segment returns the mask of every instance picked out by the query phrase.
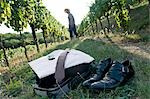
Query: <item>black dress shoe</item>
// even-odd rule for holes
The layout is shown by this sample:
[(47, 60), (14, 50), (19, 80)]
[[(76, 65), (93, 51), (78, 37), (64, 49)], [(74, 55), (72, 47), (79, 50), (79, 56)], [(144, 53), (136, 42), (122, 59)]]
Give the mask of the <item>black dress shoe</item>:
[(106, 59), (102, 61), (98, 64), (96, 74), (94, 76), (87, 80), (83, 82), (83, 86), (85, 87), (89, 87), (92, 83), (98, 81), (102, 79), (108, 71), (112, 65), (112, 63), (113, 63), (111, 58), (107, 58), (109, 59)]
[(124, 83), (130, 79), (132, 76), (133, 78), (134, 72), (134, 71), (130, 62), (129, 61), (129, 60), (125, 61), (123, 63), (115, 62), (112, 66), (107, 74), (103, 79), (103, 80), (98, 81), (91, 84), (90, 89), (97, 89), (101, 90), (106, 89), (111, 89), (115, 88), (120, 85)]

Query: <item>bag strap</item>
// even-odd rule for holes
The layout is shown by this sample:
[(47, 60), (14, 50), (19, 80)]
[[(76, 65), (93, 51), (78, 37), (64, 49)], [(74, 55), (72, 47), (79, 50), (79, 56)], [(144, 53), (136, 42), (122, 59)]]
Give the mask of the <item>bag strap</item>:
[(69, 52), (69, 50), (64, 50), (66, 51), (62, 52), (58, 58), (56, 66), (55, 77), (55, 78), (58, 83), (62, 81), (65, 77), (65, 67), (64, 69), (65, 62), (67, 55)]

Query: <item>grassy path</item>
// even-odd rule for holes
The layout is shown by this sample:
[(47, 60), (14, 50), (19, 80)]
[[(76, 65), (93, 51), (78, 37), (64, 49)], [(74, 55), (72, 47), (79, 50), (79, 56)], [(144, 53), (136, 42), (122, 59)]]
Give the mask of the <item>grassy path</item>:
[[(102, 59), (109, 57), (110, 57), (114, 60), (120, 61), (120, 62), (126, 59), (130, 59), (134, 68), (136, 72), (136, 74), (134, 78), (124, 86), (116, 88), (115, 90), (109, 91), (105, 91), (93, 92), (87, 89), (82, 88), (81, 84), (76, 88), (78, 89), (73, 90), (69, 93), (69, 97), (73, 99), (92, 99), (90, 98), (99, 99), (131, 99), (129, 98), (138, 99), (149, 99), (150, 97), (149, 92), (150, 94), (150, 76), (149, 71), (150, 73), (150, 68), (149, 63), (150, 65), (150, 59), (149, 54), (150, 56), (150, 50), (149, 43), (116, 43), (118, 42), (113, 43), (107, 42), (107, 40), (100, 39), (96, 39), (92, 37), (87, 37), (89, 38), (85, 38), (75, 39), (71, 41), (65, 41), (64, 43), (60, 44), (48, 49), (44, 52), (38, 54), (36, 57), (37, 58), (47, 54), (56, 49), (61, 49), (72, 48), (80, 50), (94, 57), (96, 61), (97, 62)], [(17, 99), (30, 99), (32, 96), (32, 99), (47, 99), (47, 97), (40, 97), (36, 95), (33, 94), (32, 86), (35, 82), (35, 77), (27, 62), (19, 67), (13, 69), (8, 73), (4, 75), (3, 76), (1, 80), (2, 81), (2, 87), (1, 87), (4, 91), (1, 95), (3, 97), (7, 95), (8, 95)], [(4, 98), (2, 99), (6, 99), (8, 98)]]

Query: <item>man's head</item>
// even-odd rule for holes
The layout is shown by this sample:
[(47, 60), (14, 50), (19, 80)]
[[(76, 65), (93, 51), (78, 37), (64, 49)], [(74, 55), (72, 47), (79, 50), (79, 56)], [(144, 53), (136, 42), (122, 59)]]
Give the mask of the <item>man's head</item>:
[(68, 9), (64, 9), (64, 12), (68, 14), (70, 13), (70, 10)]

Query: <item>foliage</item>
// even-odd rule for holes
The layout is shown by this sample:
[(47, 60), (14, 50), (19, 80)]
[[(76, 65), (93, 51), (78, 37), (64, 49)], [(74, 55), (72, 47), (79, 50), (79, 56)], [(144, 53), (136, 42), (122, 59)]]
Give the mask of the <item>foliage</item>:
[[(88, 15), (86, 16), (89, 17), (89, 22), (94, 23), (94, 21), (97, 26), (97, 20), (101, 21), (102, 20), (107, 19), (108, 23), (108, 24), (107, 28), (110, 29), (111, 24), (110, 26), (109, 16), (112, 16), (112, 12), (114, 14), (116, 22), (119, 28), (121, 27), (125, 29), (125, 31), (127, 30), (128, 26), (129, 19), (128, 10), (126, 8), (126, 3), (125, 1), (127, 0), (95, 0), (95, 4), (94, 2), (90, 7), (90, 10)], [(82, 25), (86, 24), (87, 23), (83, 21), (86, 21), (84, 20), (80, 23), (82, 23), (79, 27), (79, 28), (81, 32), (80, 26), (84, 29)], [(102, 30), (103, 28), (102, 23), (100, 23), (101, 25)]]
[[(53, 38), (54, 36), (58, 39), (57, 42), (62, 36), (65, 37), (66, 37), (66, 33), (65, 35), (66, 30), (65, 28), (61, 28), (63, 27), (50, 13), (43, 5), (42, 0), (1, 0), (0, 3), (0, 26), (3, 22), (9, 29), (10, 27), (21, 34), (19, 38), (18, 36), (16, 40), (15, 34), (13, 38), (15, 39), (10, 39), (8, 40), (4, 38), (3, 39), (3, 47), (1, 45), (0, 48), (1, 49), (3, 48), (3, 52), (5, 53), (6, 48), (13, 48), (20, 47), (20, 46), (24, 47), (24, 52), (26, 56), (27, 60), (28, 60), (27, 50), (26, 45), (33, 44), (35, 44), (38, 52), (39, 52), (39, 48), (38, 39), (36, 35), (36, 31), (41, 29), (43, 30), (43, 34), (44, 42), (47, 48), (48, 42), (47, 43), (46, 37), (47, 39), (50, 35), (49, 34), (53, 33)], [(27, 41), (26, 40), (25, 36), (21, 33), (28, 25), (31, 27), (33, 40)], [(9, 64), (7, 60), (8, 60), (6, 54), (4, 54), (6, 63)], [(48, 41), (52, 41), (53, 40), (48, 40)], [(52, 38), (51, 36), (50, 39)], [(10, 35), (11, 37), (11, 34)]]
[(86, 31), (90, 23), (89, 22), (89, 17), (86, 17), (82, 20), (85, 20), (81, 22), (80, 27), (78, 27), (78, 32), (80, 36), (81, 36), (85, 35), (83, 34), (87, 32)]
[(8, 18), (9, 19), (11, 15), (11, 9), (10, 2), (12, 1), (6, 0), (0, 0), (0, 26), (5, 20), (6, 22)]
[(121, 27), (125, 30), (123, 31), (127, 31), (128, 27), (128, 25), (130, 18), (128, 14), (129, 13), (127, 9), (126, 8), (126, 0), (115, 0), (118, 2), (114, 2), (113, 7), (114, 5), (113, 10), (114, 8), (114, 14), (116, 22), (119, 28)]

